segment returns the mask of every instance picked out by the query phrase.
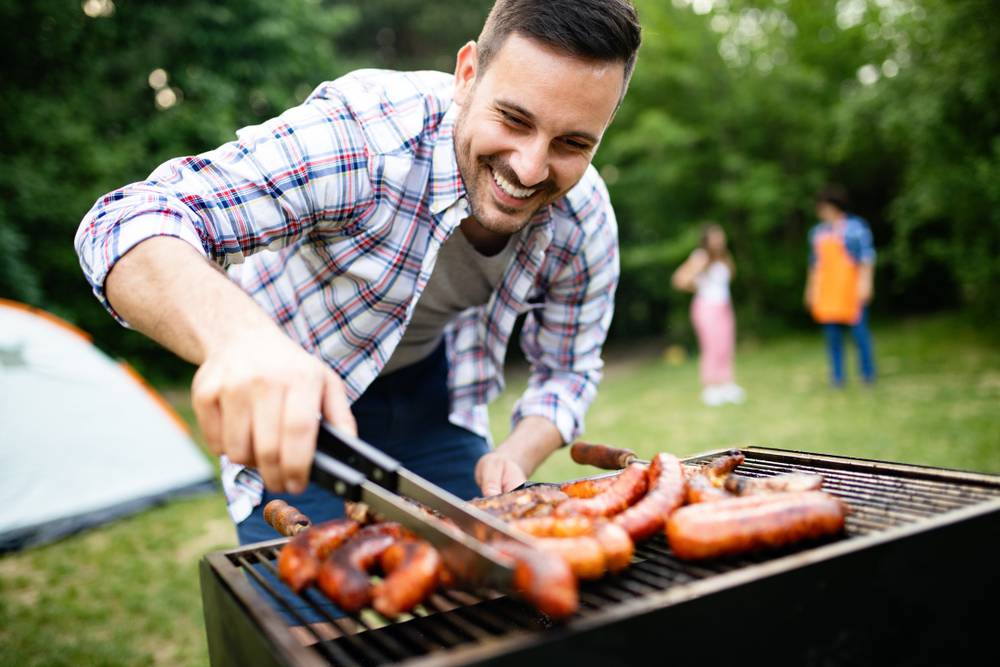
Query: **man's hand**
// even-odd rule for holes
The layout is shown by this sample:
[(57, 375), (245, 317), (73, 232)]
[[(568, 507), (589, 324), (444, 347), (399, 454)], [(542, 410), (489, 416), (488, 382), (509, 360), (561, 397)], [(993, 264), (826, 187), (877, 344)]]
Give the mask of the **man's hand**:
[(481, 457), (476, 466), (475, 473), (476, 482), (480, 487), (484, 496), (491, 496), (509, 491), (521, 485), (527, 480), (527, 476), (520, 463), (498, 451), (492, 451)]
[(495, 495), (509, 491), (524, 483), (529, 475), (554, 451), (562, 444), (562, 437), (552, 422), (545, 418), (537, 416), (528, 416), (521, 420), (509, 437), (493, 451), (486, 454), (478, 461), (475, 471), (476, 481), (485, 496)]
[(336, 425), (354, 434), (356, 426), (347, 401), (342, 380), (327, 365), (301, 348), (241, 289), (186, 242), (172, 237), (153, 237), (136, 246), (116, 263), (105, 282), (110, 303), (130, 324), (185, 359), (199, 366), (192, 387), (192, 404), (211, 451), (228, 456), (234, 462), (258, 467), (268, 488), (275, 492), (304, 490), (318, 432), (320, 414)]
[(356, 433), (356, 425), (347, 400), (342, 379), (319, 359), (309, 354), (275, 327), (269, 327), (214, 348), (196, 373), (192, 387), (192, 403), (207, 443), (215, 454), (224, 454), (235, 463), (257, 467), (268, 489), (274, 492), (301, 493), (306, 487), (319, 427), (319, 415), (352, 434)]

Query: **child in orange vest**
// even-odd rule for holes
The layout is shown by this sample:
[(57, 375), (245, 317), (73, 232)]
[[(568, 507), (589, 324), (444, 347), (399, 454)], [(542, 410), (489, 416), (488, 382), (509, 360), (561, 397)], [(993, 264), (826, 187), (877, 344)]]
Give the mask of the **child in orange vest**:
[(872, 297), (875, 255), (871, 232), (865, 219), (847, 213), (848, 203), (846, 192), (837, 186), (829, 186), (816, 199), (816, 211), (820, 221), (810, 232), (810, 262), (804, 300), (814, 319), (823, 326), (830, 365), (830, 380), (834, 387), (841, 387), (844, 381), (843, 360), (843, 332), (850, 330), (858, 350), (861, 379), (865, 384), (872, 384), (876, 378), (871, 338), (867, 325), (867, 306)]

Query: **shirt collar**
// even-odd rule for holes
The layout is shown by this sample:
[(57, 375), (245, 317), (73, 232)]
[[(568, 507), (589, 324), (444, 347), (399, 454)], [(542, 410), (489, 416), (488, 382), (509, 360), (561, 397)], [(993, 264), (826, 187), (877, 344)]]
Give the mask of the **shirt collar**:
[(455, 123), (460, 109), (459, 105), (452, 103), (441, 120), (438, 132), (438, 137), (433, 150), (430, 189), (429, 207), (432, 214), (437, 215), (448, 209), (461, 199), (464, 203), (466, 191), (459, 169), (455, 149), (454, 137)]

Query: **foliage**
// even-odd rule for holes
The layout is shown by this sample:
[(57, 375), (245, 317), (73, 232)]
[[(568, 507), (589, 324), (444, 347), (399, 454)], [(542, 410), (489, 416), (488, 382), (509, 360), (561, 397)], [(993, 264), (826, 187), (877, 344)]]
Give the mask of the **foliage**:
[[(880, 253), (875, 308), (884, 315), (958, 306), (989, 316), (1000, 300), (994, 286), (1000, 275), (1000, 146), (997, 96), (1000, 44), (992, 35), (1000, 5), (980, 0), (635, 0), (644, 26), (644, 42), (631, 89), (595, 160), (609, 184), (621, 229), (623, 272), (613, 336), (665, 334), (673, 340), (689, 338), (685, 296), (669, 289), (669, 274), (693, 247), (702, 221), (717, 220), (728, 230), (738, 269), (734, 290), (742, 331), (761, 333), (809, 323), (800, 305), (814, 192), (829, 179), (843, 182), (854, 195), (856, 211), (870, 220)], [(101, 345), (129, 358), (143, 370), (180, 376), (191, 372), (144, 338), (122, 331), (96, 304), (83, 280), (71, 243), (78, 221), (99, 195), (143, 177), (165, 158), (204, 151), (232, 138), (235, 129), (267, 118), (302, 99), (316, 84), (358, 66), (451, 70), (457, 48), (477, 34), (492, 0), (317, 0), (153, 3), (104, 0), (0, 0), (0, 36), (7, 69), (0, 85), (0, 242), (7, 252), (0, 273), (0, 294), (56, 311), (92, 333)], [(150, 75), (162, 69), (165, 83)]]

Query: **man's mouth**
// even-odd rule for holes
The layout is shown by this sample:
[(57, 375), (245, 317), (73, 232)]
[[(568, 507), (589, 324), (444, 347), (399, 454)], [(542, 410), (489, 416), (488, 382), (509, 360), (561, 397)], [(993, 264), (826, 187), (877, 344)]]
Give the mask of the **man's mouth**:
[(529, 198), (537, 192), (538, 188), (529, 189), (518, 187), (505, 178), (497, 171), (491, 167), (488, 167), (498, 188), (511, 197), (524, 200)]

